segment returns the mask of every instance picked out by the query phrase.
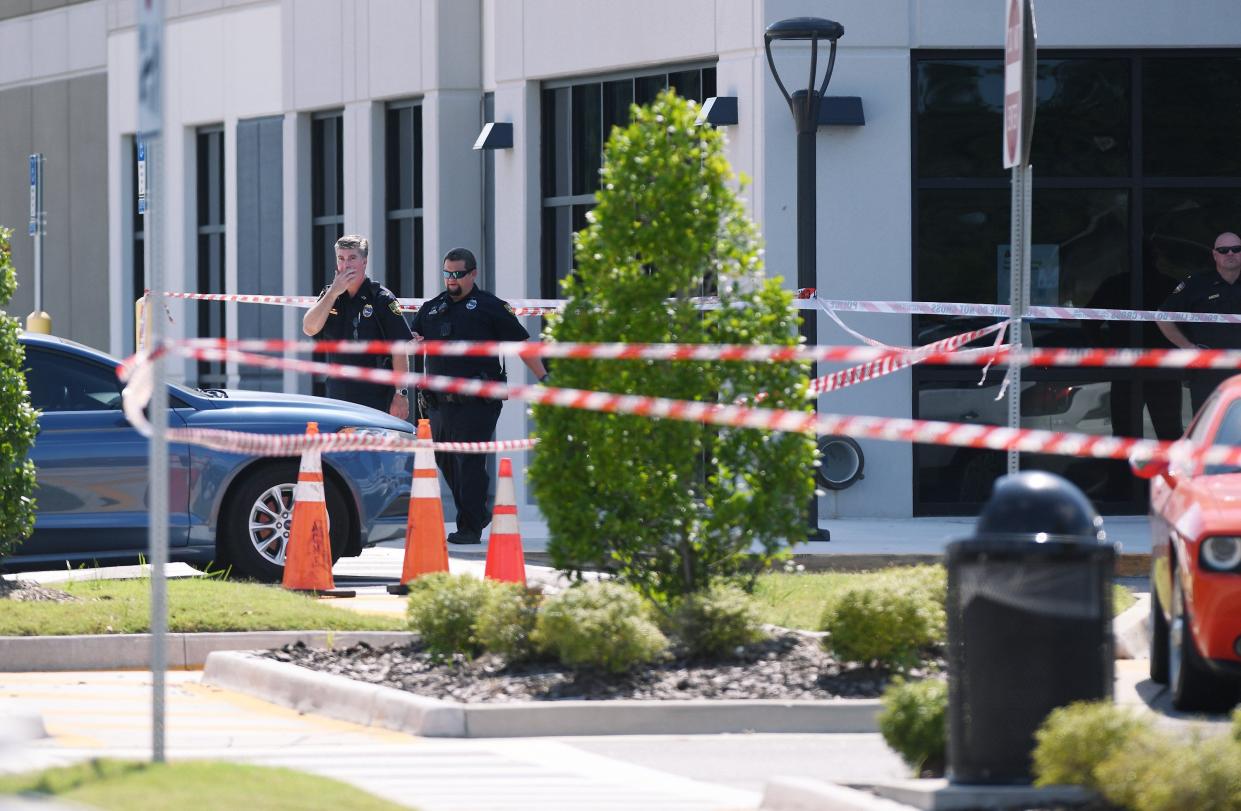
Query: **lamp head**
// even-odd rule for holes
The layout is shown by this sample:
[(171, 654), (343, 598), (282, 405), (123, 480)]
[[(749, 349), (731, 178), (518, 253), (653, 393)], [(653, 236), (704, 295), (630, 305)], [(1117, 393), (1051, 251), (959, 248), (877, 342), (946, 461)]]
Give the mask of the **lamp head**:
[(844, 35), (844, 26), (835, 21), (816, 17), (797, 17), (777, 21), (766, 28), (764, 38), (766, 44), (780, 40), (796, 41), (801, 40), (826, 40), (834, 42)]

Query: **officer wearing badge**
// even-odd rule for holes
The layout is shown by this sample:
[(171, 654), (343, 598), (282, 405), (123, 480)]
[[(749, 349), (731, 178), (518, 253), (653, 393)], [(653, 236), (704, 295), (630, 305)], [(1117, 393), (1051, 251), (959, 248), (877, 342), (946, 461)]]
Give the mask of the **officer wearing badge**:
[[(425, 303), (415, 315), (412, 326), (414, 340), (523, 341), (530, 337), (508, 304), (477, 286), (477, 266), (474, 254), (465, 248), (454, 248), (445, 255), (442, 268), (446, 290)], [(436, 453), (436, 462), (451, 491), (457, 511), (457, 529), (446, 540), (459, 544), (480, 544), (482, 531), (491, 521), (486, 499), (490, 481), (484, 454)], [(484, 442), (492, 440), (503, 403), (498, 400), (425, 391), (418, 393), (429, 414), (433, 439), (444, 442)], [(425, 359), (427, 374), (495, 381), (507, 379), (498, 357), (463, 357), (429, 356)], [(548, 374), (539, 357), (522, 359), (538, 380), (544, 381)]]
[[(336, 274), (330, 286), (321, 291), (318, 300), (303, 317), (303, 329), (306, 335), (323, 340), (408, 341), (413, 337), (393, 293), (366, 275), (369, 247), (367, 238), (356, 235), (345, 235), (335, 242)], [(327, 380), (327, 396), (378, 409), (401, 419), (408, 419), (411, 413), (407, 388), (365, 381), (332, 377)], [(400, 375), (408, 372), (408, 358), (404, 353), (370, 354), (333, 353), (328, 357), (331, 363), (393, 370)]]
[[(1217, 235), (1212, 252), (1215, 269), (1195, 275), (1178, 285), (1160, 307), (1161, 311), (1180, 312), (1234, 314), (1241, 312), (1241, 237), (1231, 231)], [(1221, 323), (1188, 323), (1158, 322), (1159, 329), (1170, 342), (1182, 349), (1241, 349), (1241, 324)], [(1215, 388), (1235, 372), (1230, 370), (1199, 369), (1187, 371), (1193, 411), (1197, 413)]]

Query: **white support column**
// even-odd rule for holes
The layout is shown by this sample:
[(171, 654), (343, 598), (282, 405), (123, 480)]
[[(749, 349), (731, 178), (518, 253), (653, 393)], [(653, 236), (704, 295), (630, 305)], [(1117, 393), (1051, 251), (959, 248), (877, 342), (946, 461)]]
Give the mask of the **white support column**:
[[(541, 205), (539, 83), (518, 80), (499, 84), (495, 90), (495, 121), (514, 123), (514, 148), (495, 152), (495, 205), (494, 220), (496, 255), (493, 259), (496, 293), (504, 299), (541, 297), (540, 283)], [(528, 436), (533, 426), (521, 404), (513, 403), (503, 409), (497, 431), (497, 438), (512, 439)], [(533, 520), (524, 476), (525, 464), (519, 458), (514, 470), (516, 497), (525, 518)], [(517, 361), (508, 364), (509, 380), (515, 382), (530, 382), (525, 365)], [(535, 338), (542, 321), (538, 317), (524, 317), (522, 322)]]
[(425, 95), (423, 107), (424, 283), (424, 291), (440, 290), (439, 261), (445, 251), (458, 246), (476, 250), (482, 241), (481, 156), (472, 149), (473, 136), (477, 134), (481, 90), (435, 90)]
[[(293, 113), (286, 113), (282, 129), (283, 137), (283, 284), (283, 295), (315, 295), (318, 291), (309, 290), (310, 237), (311, 233), (310, 166), (309, 146), (310, 138), (310, 116)], [(284, 338), (295, 341), (302, 337), (301, 320), (304, 310), (296, 307), (282, 307)], [(310, 392), (309, 378), (287, 369), (283, 373), (283, 390), (287, 392)]]

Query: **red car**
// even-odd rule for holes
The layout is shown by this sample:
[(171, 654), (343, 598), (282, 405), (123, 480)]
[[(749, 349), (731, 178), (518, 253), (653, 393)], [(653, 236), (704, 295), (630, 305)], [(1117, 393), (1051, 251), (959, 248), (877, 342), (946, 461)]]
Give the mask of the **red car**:
[[(1241, 683), (1241, 466), (1210, 464), (1174, 450), (1170, 458), (1133, 464), (1137, 474), (1150, 479), (1150, 513), (1152, 536), (1150, 677), (1153, 681), (1170, 685), (1173, 706), (1179, 710), (1223, 711), (1236, 704)], [(1241, 445), (1241, 376), (1235, 376), (1220, 386), (1198, 413), (1181, 442), (1185, 451), (1217, 445)]]

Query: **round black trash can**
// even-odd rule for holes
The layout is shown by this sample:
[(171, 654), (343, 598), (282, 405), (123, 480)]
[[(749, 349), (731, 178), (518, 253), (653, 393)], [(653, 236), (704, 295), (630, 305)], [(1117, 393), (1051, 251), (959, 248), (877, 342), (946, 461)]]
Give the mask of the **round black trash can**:
[(1025, 472), (1001, 478), (981, 514), (973, 538), (953, 542), (947, 548), (949, 713), (948, 774), (955, 783), (1014, 784), (1030, 783), (1034, 733), (1050, 711), (1075, 701), (1111, 698), (1113, 687), (1112, 590), (1115, 547), (1106, 541), (1102, 520), (1084, 494), (1068, 480), (1045, 472)]

